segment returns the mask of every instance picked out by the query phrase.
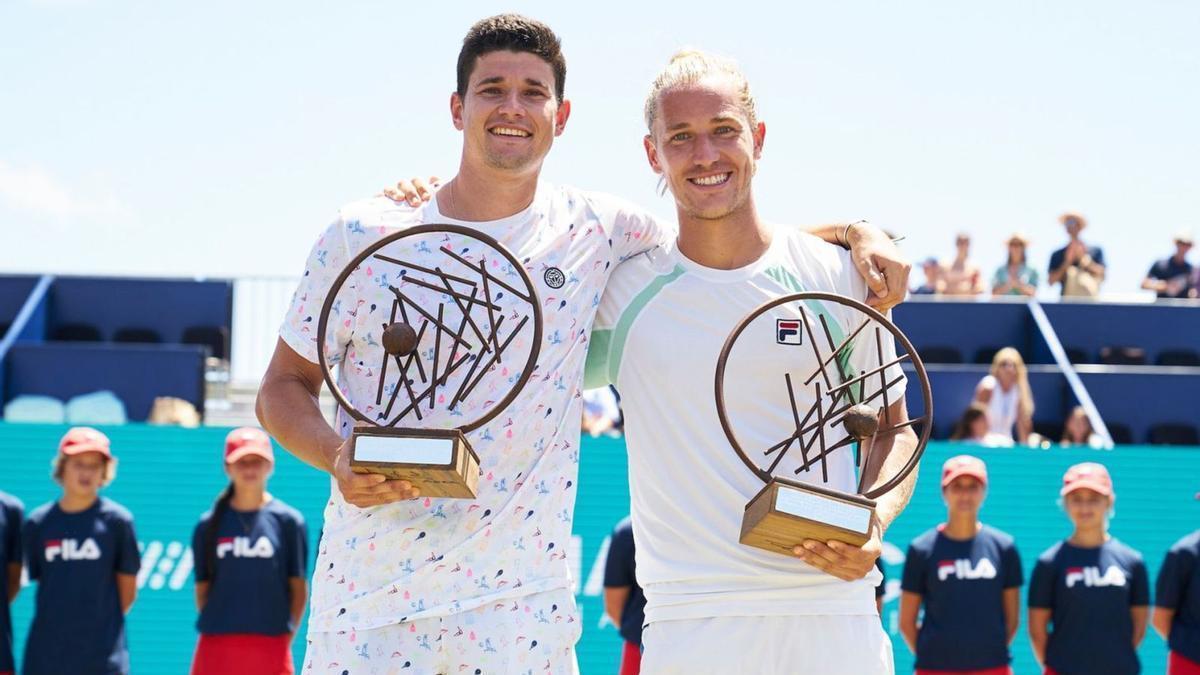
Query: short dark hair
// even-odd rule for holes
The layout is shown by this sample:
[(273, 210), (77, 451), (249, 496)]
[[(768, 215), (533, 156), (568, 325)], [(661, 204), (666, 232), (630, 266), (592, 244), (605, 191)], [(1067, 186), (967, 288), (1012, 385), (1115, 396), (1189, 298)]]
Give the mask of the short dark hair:
[(471, 27), (464, 39), (457, 63), (457, 92), (460, 97), (465, 97), (469, 79), (474, 69), (477, 58), (491, 52), (504, 51), (527, 52), (539, 57), (552, 67), (555, 81), (555, 95), (559, 104), (563, 102), (566, 71), (565, 59), (561, 50), (561, 40), (548, 26), (538, 21), (516, 14), (503, 14), (482, 19)]

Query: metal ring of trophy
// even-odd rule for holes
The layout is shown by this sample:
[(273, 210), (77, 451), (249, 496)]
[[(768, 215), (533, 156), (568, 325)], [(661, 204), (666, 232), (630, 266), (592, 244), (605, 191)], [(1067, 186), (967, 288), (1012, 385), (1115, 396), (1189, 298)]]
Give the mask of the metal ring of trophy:
[[(497, 364), (513, 339), (532, 321), (531, 349), (518, 377), (505, 396), (491, 405), (488, 412), (475, 420), (456, 428), (464, 433), (477, 429), (499, 415), (518, 395), (532, 375), (540, 351), (543, 327), (541, 306), (531, 278), (518, 259), (493, 237), (468, 227), (450, 224), (426, 224), (406, 229), (383, 238), (369, 246), (348, 263), (331, 286), (321, 310), (317, 331), (319, 364), (328, 388), (339, 405), (356, 420), (376, 426), (406, 429), (395, 425), (411, 412), (421, 419), (420, 405), (427, 399), (431, 410), (439, 387), (461, 366), (467, 368), (467, 374), (450, 401), (450, 411), (467, 399), (487, 373)], [(382, 405), (388, 362), (394, 362), (401, 378), (392, 391), (384, 418), (388, 417), (403, 386), (411, 401), (388, 424), (381, 424), (356, 409), (337, 385), (326, 357), (325, 348), (330, 313), (344, 284), (364, 263), (373, 258), (382, 264), (394, 266), (403, 281), (387, 287), (394, 297), (389, 324), (382, 325), (380, 380), (376, 405)], [(441, 233), (458, 235), (482, 244), (508, 263), (519, 275), (524, 289), (515, 288), (486, 269), (490, 256), (481, 254), (473, 261), (444, 245), (440, 248), (446, 259), (446, 272), (439, 266), (428, 267), (378, 253), (383, 249), (403, 239)], [(522, 317), (505, 339), (499, 336), (506, 317), (494, 300), (506, 291), (528, 307), (530, 314)], [(412, 388), (408, 370), (417, 364), (423, 383), (427, 383), (419, 348), (427, 342), (435, 342), (431, 381), (421, 392)], [(438, 308), (420, 306), (399, 287), (410, 284), (442, 295)], [(456, 329), (447, 323), (446, 308), (457, 311), (461, 318)], [(443, 343), (451, 345), (450, 357), (437, 370)], [(487, 320), (488, 330), (482, 331), (477, 324)], [(409, 323), (410, 318), (420, 319), (420, 328)], [(477, 323), (471, 315), (478, 310), (482, 319)]]
[[(841, 295), (821, 292), (802, 292), (786, 295), (766, 302), (742, 319), (725, 341), (718, 359), (715, 378), (716, 405), (720, 423), (729, 443), (749, 469), (767, 484), (774, 479), (772, 471), (795, 440), (805, 455), (803, 469), (824, 461), (830, 453), (857, 442), (909, 426), (920, 425), (919, 441), (911, 457), (899, 473), (873, 489), (863, 492), (862, 477), (858, 483), (858, 492), (870, 501), (896, 487), (914, 470), (928, 441), (932, 426), (932, 395), (928, 377), (918, 353), (906, 336), (881, 313), (863, 303)], [(765, 469), (751, 458), (736, 437), (726, 411), (725, 382), (726, 367), (733, 347), (746, 328), (762, 315), (779, 306), (808, 301), (835, 303), (863, 314), (867, 318), (836, 345), (824, 315), (819, 315), (821, 326), (815, 328), (806, 311), (800, 310), (802, 328), (809, 341), (819, 367), (802, 383), (805, 387), (816, 381), (816, 403), (806, 414), (797, 408), (790, 372), (783, 375), (797, 428), (791, 437), (764, 452), (764, 457), (779, 452), (770, 469)], [(895, 382), (887, 383), (884, 371), (907, 360), (911, 362), (920, 383), (924, 415), (893, 426), (888, 419), (888, 390)], [(846, 378), (840, 368), (832, 368), (834, 377), (826, 370), (873, 320), (875, 324), (876, 368), (853, 377)], [(887, 363), (883, 363), (882, 328), (903, 347), (906, 352)], [(854, 404), (851, 387), (857, 384), (861, 393), (867, 378), (879, 377), (881, 387), (871, 396)], [(850, 434), (840, 441), (831, 445), (825, 443), (825, 429), (841, 423)], [(876, 411), (867, 404), (877, 397), (881, 397), (885, 429), (880, 429)], [(868, 464), (866, 451), (855, 462), (863, 475)], [(824, 357), (817, 337), (824, 337), (829, 351)], [(832, 399), (826, 408), (820, 389), (823, 381), (826, 387), (825, 396)], [(820, 444), (814, 456), (808, 456), (808, 451), (819, 440)], [(809, 425), (808, 420), (815, 416), (816, 420)], [(845, 401), (838, 400), (847, 392)], [(816, 332), (822, 328), (823, 336)]]

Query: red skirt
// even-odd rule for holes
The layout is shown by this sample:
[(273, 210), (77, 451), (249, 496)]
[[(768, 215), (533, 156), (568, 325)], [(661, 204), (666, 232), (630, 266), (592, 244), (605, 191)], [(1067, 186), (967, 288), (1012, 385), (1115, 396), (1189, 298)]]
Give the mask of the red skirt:
[(1185, 657), (1173, 651), (1169, 652), (1169, 658), (1167, 671), (1168, 675), (1200, 675), (1200, 664)]
[(639, 645), (624, 640), (619, 675), (639, 675), (641, 652)]
[(213, 635), (201, 634), (196, 649), (190, 675), (295, 675), (291, 652), (291, 635), (231, 634)]

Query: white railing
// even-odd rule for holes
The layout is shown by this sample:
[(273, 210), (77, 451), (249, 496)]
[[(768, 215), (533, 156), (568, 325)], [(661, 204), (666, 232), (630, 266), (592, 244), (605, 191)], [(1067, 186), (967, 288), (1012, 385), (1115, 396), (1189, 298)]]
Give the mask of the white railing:
[(280, 324), (287, 310), (299, 279), (295, 277), (242, 277), (234, 280), (234, 303), (231, 341), (232, 357), (231, 383), (235, 386), (257, 387), (268, 364), (274, 349)]

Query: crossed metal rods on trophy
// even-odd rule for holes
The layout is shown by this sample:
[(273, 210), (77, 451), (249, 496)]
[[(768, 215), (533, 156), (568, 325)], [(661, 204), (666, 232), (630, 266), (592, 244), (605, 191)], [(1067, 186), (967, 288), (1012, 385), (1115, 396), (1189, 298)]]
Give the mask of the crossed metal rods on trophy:
[[(842, 415), (829, 426), (843, 422), (845, 413), (854, 405), (868, 403), (882, 397), (884, 422), (890, 424), (888, 389), (898, 383), (904, 376), (900, 375), (888, 382), (885, 371), (910, 357), (907, 353), (883, 364), (882, 329), (875, 325), (875, 340), (879, 366), (852, 378), (846, 376), (839, 361), (837, 371), (838, 383), (835, 387), (825, 367), (838, 360), (845, 349), (872, 322), (869, 317), (835, 347), (825, 315), (818, 315), (824, 335), (832, 352), (823, 359), (806, 312), (801, 308), (800, 312), (803, 325), (818, 362), (817, 370), (811, 373), (804, 382), (806, 386), (820, 375), (830, 396), (829, 413), (825, 413), (822, 398), (821, 381), (815, 384), (815, 402), (809, 409), (803, 419), (800, 418), (790, 372), (784, 375), (796, 431), (787, 438), (764, 451), (764, 456), (780, 451), (766, 472), (771, 475), (795, 442), (799, 441), (803, 462), (793, 473), (807, 471), (818, 462), (821, 466), (823, 482), (828, 482), (828, 468), (826, 458), (833, 452), (859, 440), (849, 435), (831, 446), (826, 446), (825, 427), (829, 420)], [(859, 492), (862, 488), (870, 448), (864, 453), (856, 452), (855, 464), (860, 468)], [(876, 435), (895, 431), (923, 421), (924, 416), (876, 431)], [(867, 379), (879, 375), (880, 388), (869, 396), (864, 396)], [(858, 401), (848, 395), (849, 402), (837, 408), (841, 396), (850, 394), (854, 384), (859, 384)], [(810, 459), (809, 452), (814, 442), (819, 442), (819, 451)], [(815, 413), (817, 420), (806, 426)], [(806, 442), (803, 435), (814, 431)]]
[[(404, 357), (384, 353), (375, 405), (381, 405), (389, 360), (394, 360), (400, 374), (400, 381), (393, 389), (383, 414), (384, 419), (389, 418), (403, 384), (411, 402), (386, 426), (394, 426), (412, 411), (421, 420), (420, 403), (428, 397), (430, 411), (434, 409), (437, 388), (445, 385), (449, 377), (470, 358), (473, 346), (463, 338), (468, 325), (479, 340), (483, 351), (492, 355), (481, 369), (482, 355), (477, 356), (451, 401), (450, 410), (466, 400), (493, 365), (500, 363), (501, 356), (529, 320), (524, 316), (502, 344), (497, 337), (506, 317), (502, 315), (497, 319), (495, 313), (504, 310), (492, 302), (491, 285), (500, 286), (525, 302), (532, 302), (531, 298), (488, 272), (485, 257), (476, 265), (443, 245), (441, 251), (480, 275), (481, 283), (445, 272), (439, 267), (430, 268), (382, 254), (374, 254), (374, 258), (419, 272), (437, 276), (441, 282), (439, 286), (406, 274), (402, 275), (405, 282), (443, 293), (452, 299), (463, 317), (456, 331), (445, 325), (444, 303), (439, 303), (436, 317), (408, 297), (396, 286), (388, 286), (394, 296), (389, 323), (381, 325), (385, 329), (396, 321), (397, 312), (405, 323), (411, 325), (405, 305), (416, 311), (423, 319), (415, 343), (420, 344), (428, 326), (434, 325), (435, 341), (432, 368), (428, 378), (418, 349)], [(487, 309), (490, 330), (486, 336), (470, 315), (475, 305)], [(447, 367), (438, 373), (442, 334), (453, 341)], [(415, 364), (422, 384), (429, 386), (419, 393), (413, 389), (409, 368)], [(455, 290), (450, 281), (471, 286), (470, 296)], [(456, 360), (460, 346), (468, 351)], [(480, 284), (483, 289), (484, 298), (478, 298)]]

